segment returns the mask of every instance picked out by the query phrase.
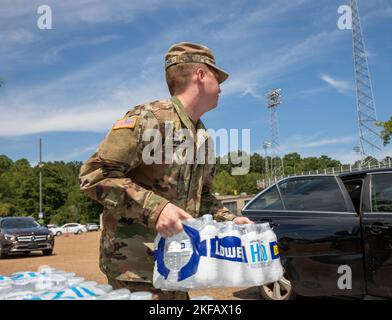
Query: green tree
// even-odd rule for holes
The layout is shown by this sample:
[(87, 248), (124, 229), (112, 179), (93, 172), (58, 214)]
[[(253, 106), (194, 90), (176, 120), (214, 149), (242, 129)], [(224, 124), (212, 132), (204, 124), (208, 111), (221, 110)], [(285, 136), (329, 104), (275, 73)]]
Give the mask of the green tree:
[(5, 172), (9, 170), (12, 166), (13, 165), (13, 161), (11, 159), (4, 155), (0, 155), (0, 176)]
[(284, 156), (283, 161), (285, 169), (285, 174), (293, 174), (298, 172), (302, 169), (301, 162), (302, 161), (301, 156), (297, 153), (289, 153)]
[(377, 124), (383, 128), (383, 129), (381, 132), (381, 136), (385, 145), (389, 144), (390, 142), (391, 137), (392, 133), (392, 115), (389, 120), (384, 122), (380, 122)]
[(236, 182), (235, 178), (225, 171), (223, 171), (215, 175), (215, 177), (213, 183), (213, 192), (216, 192), (222, 195), (233, 195), (237, 189), (236, 186)]
[(247, 193), (248, 195), (255, 194), (258, 192), (257, 185), (257, 180), (261, 180), (263, 177), (261, 173), (252, 172), (246, 175), (237, 176), (235, 177), (236, 181), (237, 191), (239, 193)]
[(0, 203), (0, 217), (3, 217), (12, 216), (16, 213), (16, 209), (14, 205), (10, 203)]
[(264, 173), (265, 169), (265, 160), (260, 154), (256, 153), (255, 152), (252, 156), (251, 154), (250, 163), (250, 172), (261, 173), (259, 174)]

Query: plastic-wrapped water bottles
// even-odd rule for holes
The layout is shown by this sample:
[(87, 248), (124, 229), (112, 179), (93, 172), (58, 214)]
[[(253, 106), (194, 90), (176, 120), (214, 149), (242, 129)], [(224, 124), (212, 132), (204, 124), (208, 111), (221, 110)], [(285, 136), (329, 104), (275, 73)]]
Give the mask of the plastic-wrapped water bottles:
[(263, 283), (264, 279), (264, 274), (262, 269), (263, 263), (266, 259), (265, 253), (260, 245), (260, 234), (258, 229), (255, 224), (248, 224), (243, 227), (242, 243), (244, 251), (244, 259), (246, 263), (243, 263), (243, 268), (244, 284), (251, 285)]
[(154, 256), (156, 261), (154, 269), (154, 276), (153, 283), (156, 288), (167, 290), (181, 290), (210, 288), (260, 285), (279, 280), (284, 273), (280, 261), (277, 240), (276, 236), (268, 224), (252, 224), (239, 226), (232, 222), (216, 223), (209, 214), (197, 219), (183, 220), (184, 231), (167, 239), (163, 239), (158, 235), (155, 240), (155, 249)]
[[(127, 289), (123, 289), (113, 290), (112, 286), (105, 284), (98, 284), (94, 281), (87, 281), (82, 277), (78, 277), (72, 272), (68, 272), (61, 270), (57, 270), (47, 266), (39, 267), (39, 272), (26, 271), (24, 272), (17, 272), (8, 277), (0, 275), (0, 300), (131, 300), (131, 292)], [(141, 299), (146, 300), (151, 299), (153, 294), (146, 292), (135, 293), (133, 300)]]
[[(261, 245), (265, 247), (268, 254), (268, 259), (265, 265), (265, 274), (264, 284), (269, 283), (275, 282), (282, 278), (283, 274), (283, 269), (281, 265), (278, 244), (276, 235), (270, 227), (268, 223), (266, 227), (265, 223), (264, 226), (264, 230), (262, 238), (260, 241)], [(263, 227), (261, 224), (260, 228)]]
[(241, 239), (241, 233), (239, 227), (234, 222), (230, 221), (218, 232), (218, 240), (216, 243), (215, 254), (218, 259), (218, 263), (220, 275), (219, 283), (225, 286), (232, 287), (241, 286), (243, 283), (242, 263), (243, 259)]
[(202, 225), (200, 231), (200, 239), (202, 247), (201, 251), (205, 249), (204, 254), (201, 254), (197, 273), (195, 277), (195, 281), (199, 287), (208, 287), (211, 283), (215, 283), (218, 279), (218, 260), (211, 258), (211, 245), (215, 239), (218, 233), (218, 225), (213, 219), (213, 215), (203, 215), (201, 218)]
[(114, 290), (106, 294), (99, 297), (98, 300), (130, 300), (131, 296), (131, 292), (127, 289), (123, 288), (125, 289), (120, 289)]
[(131, 294), (130, 300), (152, 300), (153, 298), (153, 296), (151, 292), (141, 291), (139, 292), (135, 292)]
[[(155, 240), (155, 256), (156, 264), (154, 270), (155, 270), (154, 283), (157, 288), (184, 291), (195, 286), (194, 277), (196, 273), (200, 256), (198, 251), (200, 239), (198, 231), (201, 224), (195, 219), (188, 219), (184, 225), (184, 231), (173, 236), (167, 239), (162, 238), (158, 235)], [(196, 241), (198, 244), (191, 243)]]

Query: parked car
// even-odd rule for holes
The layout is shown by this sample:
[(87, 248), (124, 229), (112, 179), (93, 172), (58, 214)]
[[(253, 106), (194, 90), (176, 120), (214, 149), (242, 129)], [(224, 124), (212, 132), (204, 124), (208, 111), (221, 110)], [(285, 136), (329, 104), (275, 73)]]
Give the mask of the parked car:
[(56, 231), (56, 235), (69, 234), (69, 233), (76, 234), (80, 234), (84, 232), (87, 232), (87, 228), (84, 225), (76, 223), (67, 223), (62, 226), (57, 230)]
[[(392, 224), (392, 169), (378, 169), (335, 175), (299, 176), (286, 178), (264, 190), (252, 199), (241, 212), (255, 222), (269, 222), (278, 238), (282, 264), (285, 270), (285, 277), (279, 282), (261, 287), (260, 292), (264, 298), (276, 300), (293, 298), (297, 294), (303, 296), (370, 296), (392, 298)], [(339, 280), (343, 276), (342, 269), (351, 271), (351, 289), (342, 286)]]
[(48, 224), (47, 227), (53, 234), (53, 235), (58, 236), (62, 234), (62, 230), (61, 227), (55, 224)]
[(91, 232), (89, 231), (99, 231), (100, 227), (95, 223), (89, 223), (85, 225), (87, 230), (87, 231)]
[(22, 253), (27, 254), (33, 251), (42, 251), (43, 255), (51, 255), (54, 248), (54, 237), (47, 227), (42, 227), (33, 217), (7, 217), (3, 218), (0, 218), (0, 257), (3, 258), (13, 253)]

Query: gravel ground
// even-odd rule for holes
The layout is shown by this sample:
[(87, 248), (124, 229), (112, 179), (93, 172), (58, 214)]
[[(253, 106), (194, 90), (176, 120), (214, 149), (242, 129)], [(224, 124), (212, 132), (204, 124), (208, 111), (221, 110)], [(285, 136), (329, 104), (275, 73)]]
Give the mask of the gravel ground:
[[(41, 252), (33, 252), (26, 256), (22, 255), (13, 255), (5, 259), (0, 260), (0, 274), (7, 276), (14, 272), (21, 271), (37, 271), (40, 266), (45, 265), (70, 272), (75, 272), (77, 276), (81, 276), (88, 280), (95, 281), (102, 284), (107, 283), (106, 278), (99, 269), (98, 265), (100, 232), (91, 232), (79, 235), (64, 235), (56, 237), (54, 253), (50, 256), (43, 256)], [(209, 295), (218, 300), (255, 299), (261, 299), (255, 286), (250, 288), (233, 288), (202, 290), (194, 290), (190, 292), (190, 298), (199, 295)]]

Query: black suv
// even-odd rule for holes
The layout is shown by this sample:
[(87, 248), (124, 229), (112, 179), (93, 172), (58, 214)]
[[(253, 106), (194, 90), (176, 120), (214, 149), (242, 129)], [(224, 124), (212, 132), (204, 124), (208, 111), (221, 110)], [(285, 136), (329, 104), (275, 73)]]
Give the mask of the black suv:
[(54, 236), (46, 227), (42, 227), (34, 218), (28, 217), (6, 217), (4, 218), (0, 218), (0, 257), (3, 258), (12, 253), (22, 253), (27, 254), (33, 251), (42, 251), (44, 255), (51, 255), (54, 247)]
[(286, 178), (264, 190), (248, 203), (242, 211), (244, 215), (257, 222), (270, 222), (278, 238), (283, 266), (286, 272), (285, 277), (276, 283), (261, 287), (261, 294), (268, 299), (289, 299), (296, 293), (302, 296), (356, 296), (392, 298), (392, 169), (374, 169), (335, 175), (298, 176)]

